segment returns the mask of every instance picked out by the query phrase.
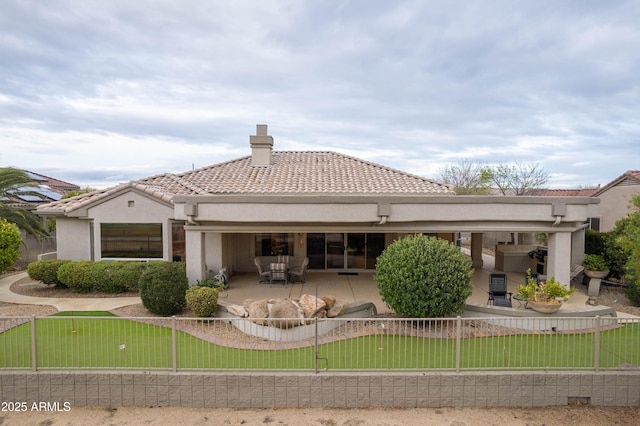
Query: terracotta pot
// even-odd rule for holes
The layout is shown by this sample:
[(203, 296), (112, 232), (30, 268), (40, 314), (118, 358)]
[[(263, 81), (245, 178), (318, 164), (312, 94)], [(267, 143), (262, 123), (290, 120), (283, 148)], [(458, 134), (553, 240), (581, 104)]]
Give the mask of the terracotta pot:
[(597, 278), (602, 279), (606, 277), (609, 273), (609, 271), (598, 271), (588, 270), (584, 270), (585, 275), (588, 277), (593, 278)]
[(544, 313), (548, 313), (548, 314), (557, 312), (561, 307), (563, 303), (548, 303), (532, 301), (528, 301), (528, 307), (537, 312)]

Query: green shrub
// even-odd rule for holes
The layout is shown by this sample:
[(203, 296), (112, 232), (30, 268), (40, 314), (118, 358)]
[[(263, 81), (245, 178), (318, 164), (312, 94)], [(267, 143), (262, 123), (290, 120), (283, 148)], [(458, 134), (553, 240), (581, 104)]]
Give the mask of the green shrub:
[(88, 293), (94, 290), (95, 284), (91, 273), (94, 262), (88, 261), (71, 261), (61, 265), (58, 270), (57, 277), (60, 282), (76, 293)]
[(597, 271), (608, 271), (609, 268), (603, 256), (596, 254), (586, 254), (582, 263), (582, 265), (586, 270)]
[(216, 288), (199, 286), (193, 286), (188, 289), (186, 293), (186, 304), (193, 312), (198, 317), (212, 317), (217, 311), (218, 291)]
[(8, 222), (5, 218), (0, 218), (0, 273), (4, 272), (18, 260), (20, 255), (20, 246), (22, 241), (20, 232), (18, 228), (15, 224)]
[(147, 310), (158, 315), (168, 316), (178, 313), (185, 307), (186, 303), (185, 295), (188, 288), (188, 281), (186, 273), (186, 265), (182, 262), (151, 262), (141, 275), (139, 283), (140, 294), (143, 304)]
[(32, 262), (27, 267), (27, 272), (30, 278), (41, 282), (48, 285), (54, 285), (58, 287), (66, 288), (66, 286), (58, 280), (58, 269), (64, 264), (70, 262), (70, 260), (52, 259), (50, 260), (45, 260)]
[(92, 280), (95, 284), (95, 290), (107, 293), (121, 293), (129, 291), (131, 289), (136, 289), (146, 263), (141, 262), (119, 261), (111, 262), (95, 262), (92, 268)]
[(627, 296), (634, 306), (640, 307), (640, 280), (633, 278), (628, 284), (626, 290), (626, 294)]
[(604, 238), (604, 234), (594, 230), (586, 229), (585, 232), (585, 254), (595, 254), (600, 255), (604, 253), (605, 247)]
[(122, 265), (117, 274), (114, 278), (114, 280), (123, 282), (118, 285), (122, 285), (126, 284), (130, 290), (134, 290), (138, 289), (139, 285), (140, 278), (142, 274), (148, 265), (148, 262), (123, 261), (118, 263)]
[(604, 242), (605, 250), (603, 255), (609, 266), (610, 276), (620, 279), (626, 276), (626, 265), (631, 255), (631, 251), (621, 245), (621, 240), (625, 235), (629, 235), (632, 231), (632, 216), (627, 216), (616, 221), (615, 227), (605, 234)]
[(419, 235), (412, 235), (396, 241), (386, 248), (377, 260), (375, 278), (383, 301), (398, 314), (413, 317), (440, 317), (460, 313), (472, 291), (472, 277), (471, 260), (454, 245), (441, 239)]

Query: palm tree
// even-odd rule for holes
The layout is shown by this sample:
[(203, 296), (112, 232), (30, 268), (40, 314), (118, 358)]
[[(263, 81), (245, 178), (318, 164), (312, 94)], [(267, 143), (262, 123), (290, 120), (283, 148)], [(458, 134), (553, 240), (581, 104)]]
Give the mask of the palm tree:
[(39, 239), (45, 236), (49, 236), (41, 221), (35, 214), (23, 208), (15, 207), (9, 205), (11, 197), (22, 193), (19, 188), (34, 184), (34, 180), (21, 170), (13, 168), (0, 168), (0, 217), (4, 218), (9, 222), (16, 224), (19, 228), (25, 231), (29, 234)]

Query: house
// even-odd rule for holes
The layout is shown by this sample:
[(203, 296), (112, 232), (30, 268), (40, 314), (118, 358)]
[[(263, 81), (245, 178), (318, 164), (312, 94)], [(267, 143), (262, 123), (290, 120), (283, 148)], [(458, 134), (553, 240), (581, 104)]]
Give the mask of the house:
[(630, 211), (631, 200), (633, 196), (640, 195), (640, 170), (629, 170), (620, 176), (596, 191), (593, 195), (601, 200), (599, 211), (599, 231), (603, 232), (607, 232), (613, 229), (617, 221), (627, 215)]
[[(9, 206), (35, 212), (38, 206), (59, 200), (65, 195), (72, 191), (80, 189), (79, 186), (32, 171), (22, 170), (32, 180), (31, 184), (9, 191), (8, 200), (2, 200)], [(20, 248), (20, 257), (18, 262), (14, 266), (21, 268), (36, 260), (39, 254), (49, 251), (55, 250), (55, 241), (53, 237), (38, 239), (21, 230), (23, 243)]]
[(551, 197), (457, 196), (446, 186), (428, 179), (338, 153), (321, 151), (274, 151), (274, 139), (267, 134), (267, 125), (258, 125), (256, 135), (250, 136), (251, 155), (180, 174), (162, 174), (40, 206), (37, 214), (57, 217), (58, 242), (57, 257), (71, 260), (144, 259), (185, 260), (190, 284), (223, 267), (235, 272), (254, 272), (253, 259), (258, 256), (289, 255), (294, 263), (308, 257), (311, 269), (326, 271), (373, 271), (377, 255), (393, 240), (406, 233), (427, 233), (452, 240), (457, 232), (471, 232), (471, 256), (475, 267), (482, 267), (482, 232), (549, 232), (548, 272), (567, 284), (572, 264), (582, 262), (585, 220), (596, 214), (598, 200), (590, 197)]
[(25, 170), (21, 170), (33, 181), (31, 185), (21, 187), (9, 193), (10, 200), (5, 201), (12, 206), (23, 208), (30, 210), (35, 210), (38, 205), (45, 204), (50, 202), (59, 200), (65, 195), (72, 191), (79, 190), (79, 186), (37, 173)]

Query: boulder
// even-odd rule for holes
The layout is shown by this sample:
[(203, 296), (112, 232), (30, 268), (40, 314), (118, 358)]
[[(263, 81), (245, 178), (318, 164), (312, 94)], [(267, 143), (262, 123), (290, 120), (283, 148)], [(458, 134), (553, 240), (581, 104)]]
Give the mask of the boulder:
[(324, 311), (326, 307), (326, 303), (323, 300), (312, 295), (305, 294), (300, 297), (298, 304), (303, 308), (305, 318), (313, 318), (317, 316), (318, 312)]
[(256, 318), (257, 320), (255, 323), (259, 325), (265, 325), (267, 321), (263, 320), (269, 316), (269, 312), (267, 304), (267, 300), (260, 300), (256, 301), (252, 301), (246, 306), (248, 313), (249, 318)]
[(244, 306), (236, 305), (231, 305), (227, 306), (227, 311), (232, 314), (241, 318), (245, 318), (249, 315), (247, 310)]
[(304, 311), (300, 305), (291, 299), (282, 299), (275, 302), (271, 308), (268, 324), (275, 327), (286, 329), (300, 325), (304, 320)]
[(333, 296), (325, 296), (321, 298), (325, 303), (326, 305), (326, 309), (331, 309), (334, 305), (336, 302), (336, 298)]
[(328, 318), (333, 318), (337, 317), (341, 314), (343, 310), (345, 305), (345, 301), (336, 301), (334, 305), (333, 305), (331, 309), (327, 310), (327, 314), (326, 314)]

